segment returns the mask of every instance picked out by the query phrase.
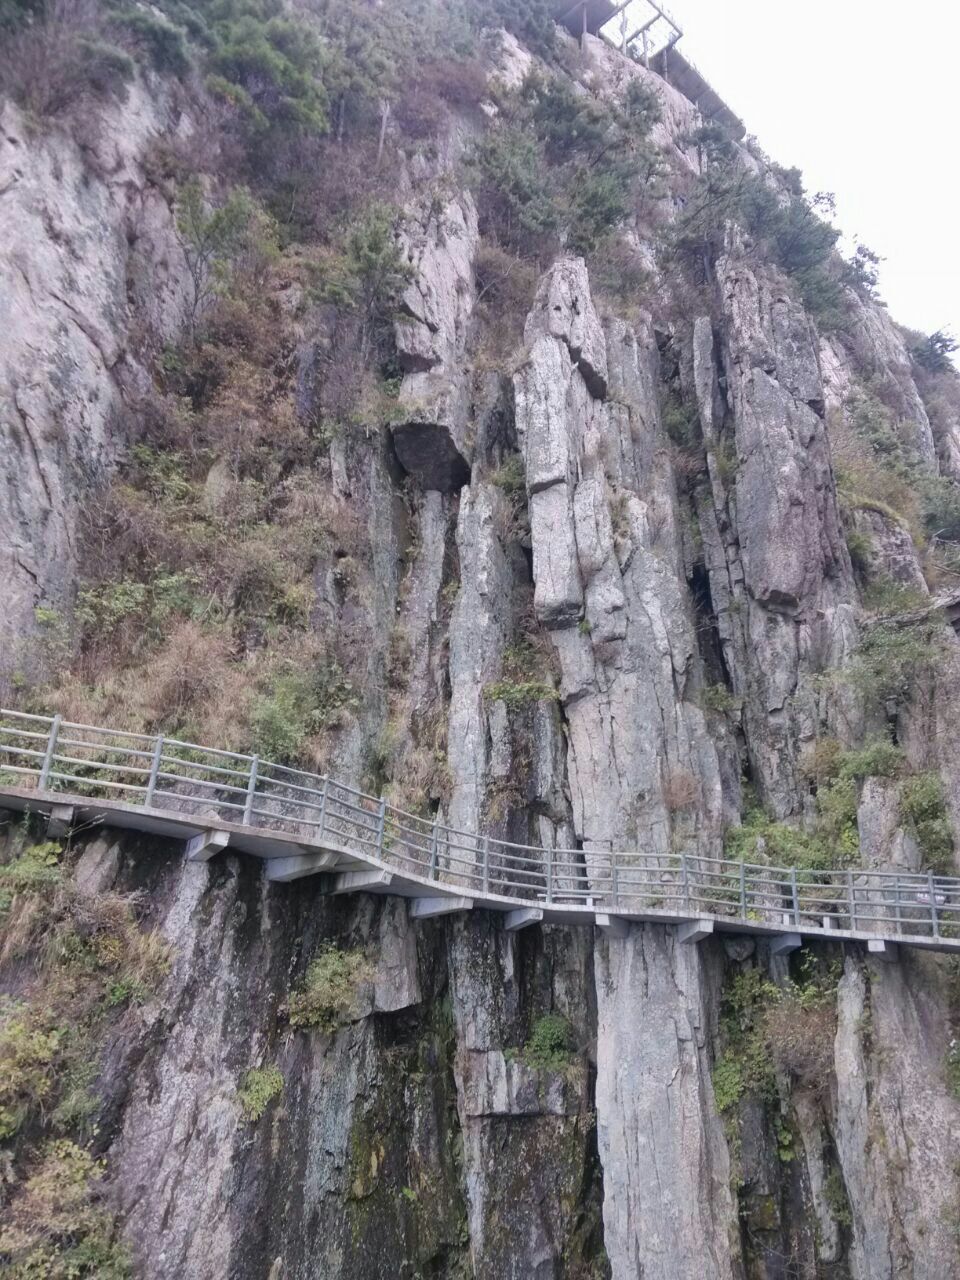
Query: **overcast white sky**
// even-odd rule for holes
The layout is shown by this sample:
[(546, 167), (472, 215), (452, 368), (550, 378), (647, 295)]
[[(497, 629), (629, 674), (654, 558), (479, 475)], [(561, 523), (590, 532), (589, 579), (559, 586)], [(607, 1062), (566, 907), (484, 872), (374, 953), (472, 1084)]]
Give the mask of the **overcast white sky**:
[(802, 168), (808, 191), (833, 190), (838, 202), (837, 222), (847, 236), (856, 236), (886, 259), (881, 268), (880, 290), (895, 320), (926, 332), (947, 327), (960, 339), (960, 247), (957, 243), (960, 176), (955, 142), (960, 78), (960, 7), (951, 0), (908, 0), (898, 5), (882, 0), (667, 0), (667, 6), (685, 31), (681, 47), (775, 161)]

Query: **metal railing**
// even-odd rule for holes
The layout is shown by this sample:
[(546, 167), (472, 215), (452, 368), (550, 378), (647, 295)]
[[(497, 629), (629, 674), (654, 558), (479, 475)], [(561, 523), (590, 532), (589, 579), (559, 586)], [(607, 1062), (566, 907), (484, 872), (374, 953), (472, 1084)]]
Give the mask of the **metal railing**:
[(204, 823), (228, 823), (289, 836), (295, 843), (338, 848), (405, 873), (453, 887), (476, 899), (500, 897), (544, 906), (591, 906), (601, 911), (686, 917), (706, 916), (798, 931), (839, 929), (891, 939), (960, 940), (960, 879), (925, 873), (852, 869), (810, 871), (679, 853), (650, 855), (635, 851), (553, 849), (513, 844), (414, 815), (332, 779), (245, 755), (172, 739), (72, 723), (61, 719), (0, 710), (0, 785), (26, 787), (76, 800), (110, 798), (128, 808), (170, 812)]

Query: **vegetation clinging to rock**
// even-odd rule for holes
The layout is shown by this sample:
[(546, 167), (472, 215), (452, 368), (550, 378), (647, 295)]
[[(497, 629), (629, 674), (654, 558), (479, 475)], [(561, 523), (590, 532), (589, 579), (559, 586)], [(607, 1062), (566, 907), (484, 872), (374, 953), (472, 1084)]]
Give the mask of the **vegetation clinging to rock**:
[(501, 121), (476, 142), (469, 164), (477, 195), (483, 229), (509, 248), (534, 257), (558, 243), (578, 253), (591, 252), (635, 209), (637, 199), (659, 173), (659, 160), (646, 139), (660, 112), (655, 97), (639, 83), (631, 81), (621, 102), (612, 104), (587, 94), (577, 94), (565, 79), (531, 74), (519, 92), (505, 99)]
[(287, 1007), (288, 1016), (291, 1026), (300, 1029), (316, 1029), (332, 1035), (354, 1014), (361, 985), (370, 978), (370, 966), (361, 950), (343, 950), (332, 944), (324, 944), (308, 966), (303, 983), (291, 993)]
[(270, 1103), (282, 1094), (284, 1083), (282, 1074), (276, 1066), (272, 1064), (267, 1067), (252, 1069), (245, 1074), (238, 1090), (237, 1096), (245, 1118), (253, 1124), (262, 1117)]
[(522, 1059), (528, 1066), (541, 1070), (557, 1072), (565, 1069), (572, 1063), (575, 1054), (572, 1028), (569, 1022), (562, 1014), (548, 1013), (537, 1019), (521, 1052)]

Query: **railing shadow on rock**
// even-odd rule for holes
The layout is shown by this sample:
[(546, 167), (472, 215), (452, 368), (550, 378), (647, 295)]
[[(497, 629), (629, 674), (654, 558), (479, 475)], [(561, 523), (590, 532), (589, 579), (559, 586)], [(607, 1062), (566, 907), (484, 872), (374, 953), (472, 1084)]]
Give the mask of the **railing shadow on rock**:
[(960, 879), (920, 872), (843, 869), (818, 871), (776, 867), (684, 853), (661, 854), (544, 848), (510, 843), (411, 814), (331, 778), (245, 755), (174, 739), (74, 723), (62, 719), (0, 709), (0, 782), (82, 800), (111, 799), (125, 806), (287, 835), (295, 843), (344, 851), (422, 879), (458, 889), (475, 899), (509, 899), (552, 907), (576, 905), (637, 916), (711, 917), (722, 922), (769, 925), (802, 932), (832, 929), (896, 939), (960, 939)]

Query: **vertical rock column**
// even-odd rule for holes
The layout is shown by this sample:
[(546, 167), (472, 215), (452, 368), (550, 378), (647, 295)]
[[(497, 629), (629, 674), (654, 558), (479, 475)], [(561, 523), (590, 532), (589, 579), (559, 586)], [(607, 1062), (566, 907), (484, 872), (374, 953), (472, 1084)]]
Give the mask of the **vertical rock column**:
[[(525, 332), (530, 357), (515, 379), (518, 436), (524, 453), (530, 502), (536, 612), (552, 636), (560, 661), (574, 825), (590, 869), (599, 851), (625, 848), (663, 857), (677, 851), (718, 852), (722, 806), (719, 764), (695, 697), (702, 680), (681, 564), (674, 479), (661, 434), (657, 389), (657, 355), (650, 324), (642, 321), (638, 332), (613, 321), (605, 334), (593, 305), (583, 260), (559, 261), (543, 278)], [(604, 1190), (604, 1241), (614, 1279), (733, 1276), (730, 1239), (735, 1223), (724, 1138), (713, 1107), (706, 1045), (717, 969), (709, 950), (678, 948), (671, 930), (635, 925), (624, 939), (597, 940), (595, 960), (598, 1015), (596, 1105)], [(665, 873), (663, 893), (678, 891), (672, 876)]]
[(855, 589), (840, 523), (823, 412), (824, 395), (810, 322), (782, 284), (748, 261), (736, 240), (716, 264), (722, 316), (720, 339), (727, 404), (721, 398), (710, 321), (699, 321), (694, 334), (693, 368), (700, 418), (708, 453), (710, 486), (699, 493), (698, 512), (719, 631), (735, 692), (743, 698), (746, 744), (761, 797), (779, 819), (801, 812), (805, 787), (797, 766), (803, 749), (824, 729), (845, 741), (855, 740), (860, 723), (855, 701), (839, 692), (820, 694), (816, 676), (843, 664), (856, 644)]

